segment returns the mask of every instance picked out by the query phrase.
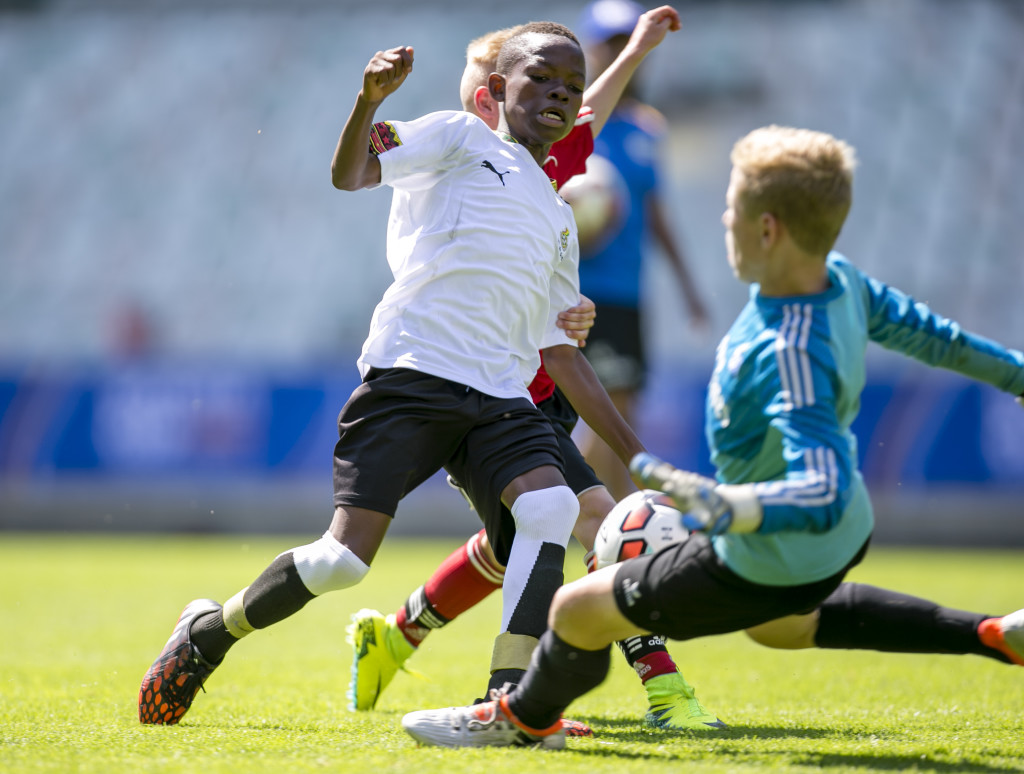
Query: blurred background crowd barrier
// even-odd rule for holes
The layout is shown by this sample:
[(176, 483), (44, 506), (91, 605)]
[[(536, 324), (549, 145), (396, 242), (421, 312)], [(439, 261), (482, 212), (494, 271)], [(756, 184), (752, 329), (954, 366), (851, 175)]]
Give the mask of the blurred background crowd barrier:
[[(393, 2), (381, 7), (352, 2), (98, 2), (0, 0), (0, 529), (50, 529), (322, 531), (331, 511), (330, 464), (338, 411), (357, 380), (354, 362), (372, 310), (390, 279), (383, 253), (389, 191), (338, 193), (329, 184), (330, 157), (370, 55), (397, 44), (415, 46), (415, 72), (377, 115), (398, 120), (457, 106), (465, 43), (492, 29), (544, 17), (574, 26), (583, 2)], [(860, 160), (853, 210), (837, 247), (861, 267), (974, 331), (1020, 349), (1024, 342), (1024, 4), (1015, 0), (853, 0), (680, 3), (684, 31), (671, 36), (645, 63), (645, 97), (668, 117), (666, 200), (713, 317), (710, 332), (692, 332), (656, 260), (647, 277), (653, 371), (637, 428), (652, 450), (687, 468), (709, 471), (702, 425), (703, 395), (717, 342), (747, 297), (725, 265), (721, 220), (732, 142), (754, 127), (775, 122), (829, 131), (856, 146)], [(1024, 411), (999, 392), (874, 350), (858, 430), (861, 460), (878, 509), (879, 541), (1024, 545)], [(478, 524), (458, 497), (435, 479), (401, 505), (395, 530), (409, 534), (464, 532)]]

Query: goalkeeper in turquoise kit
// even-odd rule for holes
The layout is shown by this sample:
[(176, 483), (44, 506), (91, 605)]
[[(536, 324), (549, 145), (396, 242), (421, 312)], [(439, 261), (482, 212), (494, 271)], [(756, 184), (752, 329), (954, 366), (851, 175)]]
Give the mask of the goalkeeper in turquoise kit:
[(753, 131), (734, 145), (724, 220), (728, 261), (737, 279), (751, 284), (751, 298), (719, 346), (707, 398), (706, 432), (718, 480), (679, 470), (646, 454), (637, 455), (630, 469), (638, 482), (671, 494), (693, 534), (688, 541), (600, 570), (560, 589), (552, 603), (549, 625), (525, 677), (513, 691), (478, 706), (413, 712), (402, 719), (404, 728), (420, 742), (452, 746), (519, 745), (561, 746), (560, 714), (573, 700), (600, 684), (608, 671), (610, 642), (652, 631), (680, 640), (741, 630), (771, 647), (855, 648), (897, 652), (972, 653), (1024, 666), (1024, 609), (1001, 617), (944, 608), (933, 602), (843, 579), (866, 554), (873, 528), (872, 506), (857, 464), (856, 440), (850, 430), (865, 382), (865, 351), (869, 341), (989, 384), (1018, 398), (1024, 393), (1024, 354), (967, 332), (901, 292), (867, 276), (832, 249), (852, 203), (854, 149), (826, 133), (772, 126)]

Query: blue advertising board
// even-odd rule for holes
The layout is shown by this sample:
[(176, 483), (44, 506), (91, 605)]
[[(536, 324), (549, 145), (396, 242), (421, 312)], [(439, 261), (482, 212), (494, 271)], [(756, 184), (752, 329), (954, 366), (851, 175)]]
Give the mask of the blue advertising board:
[[(281, 372), (263, 367), (140, 365), (129, 367), (0, 374), (0, 479), (60, 481), (65, 475), (102, 481), (169, 476), (205, 479), (328, 476), (338, 412), (357, 381), (353, 368)], [(1024, 491), (1024, 411), (1003, 393), (956, 377), (931, 372), (926, 380), (899, 374), (875, 376), (864, 389), (861, 412), (855, 424), (861, 467), (870, 486), (902, 487), (905, 491), (940, 483)], [(651, 450), (681, 467), (711, 473), (703, 427), (704, 380), (694, 375), (667, 372), (655, 374), (645, 398), (637, 429)]]

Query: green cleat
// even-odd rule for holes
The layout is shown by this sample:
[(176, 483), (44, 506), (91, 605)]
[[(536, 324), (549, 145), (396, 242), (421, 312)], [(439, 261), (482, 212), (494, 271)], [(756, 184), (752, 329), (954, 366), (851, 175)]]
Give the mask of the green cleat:
[(645, 683), (650, 707), (643, 721), (647, 727), (665, 730), (713, 730), (727, 728), (727, 725), (703, 707), (697, 698), (694, 689), (679, 672), (653, 677)]
[(403, 664), (415, 650), (395, 624), (395, 615), (385, 617), (380, 612), (370, 609), (362, 609), (352, 616), (352, 622), (347, 629), (347, 640), (354, 648), (351, 678), (347, 693), (350, 711), (360, 711), (373, 709), (383, 691), (392, 680), (399, 669), (404, 669)]

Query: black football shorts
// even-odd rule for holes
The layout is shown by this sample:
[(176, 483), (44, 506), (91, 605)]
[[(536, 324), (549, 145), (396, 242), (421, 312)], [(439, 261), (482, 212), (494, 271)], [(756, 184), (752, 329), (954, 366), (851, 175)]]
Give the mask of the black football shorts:
[(629, 620), (644, 630), (679, 640), (743, 630), (783, 616), (806, 613), (813, 610), (839, 586), (848, 571), (861, 561), (867, 549), (867, 542), (841, 572), (817, 582), (791, 586), (767, 586), (745, 580), (727, 567), (715, 553), (707, 536), (694, 532), (687, 540), (667, 547), (654, 554), (645, 555), (624, 561), (616, 574), (613, 589), (619, 610)]
[(502, 399), (481, 393), (473, 388), (411, 369), (371, 369), (363, 383), (352, 394), (338, 416), (339, 439), (335, 447), (333, 469), (335, 506), (354, 506), (394, 515), (399, 501), (445, 465), (483, 510), (494, 510), (502, 492), (516, 477), (546, 464), (564, 469), (553, 426), (527, 398)]

